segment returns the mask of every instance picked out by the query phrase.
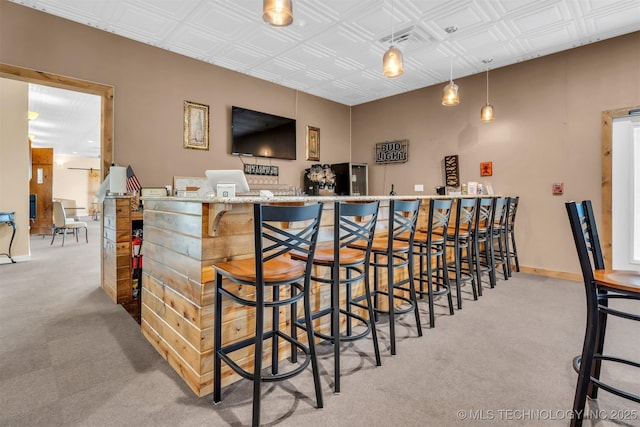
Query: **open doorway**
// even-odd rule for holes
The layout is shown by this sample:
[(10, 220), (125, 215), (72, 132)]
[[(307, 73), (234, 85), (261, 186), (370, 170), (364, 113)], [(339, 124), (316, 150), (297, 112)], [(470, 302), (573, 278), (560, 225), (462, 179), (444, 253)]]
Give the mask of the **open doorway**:
[[(6, 64), (0, 64), (0, 78), (6, 78), (31, 83), (76, 91), (100, 96), (100, 182), (104, 178), (109, 166), (113, 161), (113, 87), (64, 76), (29, 69)], [(29, 220), (28, 211), (16, 213), (16, 222), (19, 229), (28, 230)], [(16, 240), (21, 239), (24, 246), (28, 248), (29, 237), (28, 233), (20, 233), (16, 236)], [(28, 200), (28, 194), (26, 190), (24, 194), (19, 195), (15, 205), (22, 205), (22, 200)], [(102, 251), (102, 233), (99, 233), (100, 247)], [(95, 261), (100, 264), (100, 257)]]

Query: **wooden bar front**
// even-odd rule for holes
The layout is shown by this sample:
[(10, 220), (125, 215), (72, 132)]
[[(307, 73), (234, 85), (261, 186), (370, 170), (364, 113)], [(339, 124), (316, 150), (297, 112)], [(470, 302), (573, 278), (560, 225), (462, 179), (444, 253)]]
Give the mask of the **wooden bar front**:
[[(144, 221), (144, 258), (141, 324), (142, 332), (156, 349), (186, 382), (196, 395), (203, 396), (212, 393), (213, 371), (213, 317), (215, 284), (212, 264), (219, 260), (247, 256), (254, 250), (252, 203), (257, 202), (299, 204), (323, 201), (324, 205), (319, 242), (332, 240), (333, 204), (334, 200), (381, 200), (377, 232), (386, 233), (388, 222), (388, 196), (370, 197), (293, 197), (269, 199), (249, 198), (219, 199), (145, 198)], [(253, 334), (254, 315), (244, 307), (240, 309), (225, 300), (223, 342), (235, 341)], [(329, 306), (329, 288), (325, 287), (312, 289), (314, 307)], [(223, 386), (240, 379), (223, 364)], [(423, 201), (419, 221), (422, 226), (426, 225), (426, 211), (430, 197), (422, 197)], [(280, 316), (283, 326), (289, 322), (289, 311), (283, 309)], [(328, 318), (316, 326), (328, 330)], [(251, 363), (253, 355), (248, 353), (244, 355), (247, 364)], [(321, 270), (313, 273), (317, 275), (329, 273)], [(283, 345), (282, 357), (287, 357), (286, 349)], [(379, 284), (382, 289), (386, 282)]]

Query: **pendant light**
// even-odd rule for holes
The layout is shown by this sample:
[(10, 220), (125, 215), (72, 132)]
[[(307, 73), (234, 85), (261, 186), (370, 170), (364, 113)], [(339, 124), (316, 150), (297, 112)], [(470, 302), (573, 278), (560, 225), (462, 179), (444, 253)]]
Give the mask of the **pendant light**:
[(393, 45), (394, 39), (394, 4), (392, 0), (392, 9), (391, 42), (389, 49), (385, 53), (383, 57), (383, 75), (388, 78), (394, 78), (400, 76), (404, 73), (403, 60), (403, 56), (401, 51)]
[[(454, 83), (452, 78), (453, 62), (453, 57), (454, 56), (450, 55), (450, 82), (445, 86), (442, 101), (442, 105), (447, 106), (454, 106), (459, 104), (458, 86)], [(452, 26), (445, 29), (445, 31), (451, 36), (456, 31), (458, 27)]]
[(486, 104), (482, 107), (481, 112), (481, 120), (484, 122), (489, 122), (495, 120), (495, 113), (494, 108), (489, 102), (489, 69), (488, 64), (493, 61), (491, 58), (483, 60), (483, 63), (487, 65), (486, 76)]
[(281, 27), (290, 25), (293, 21), (293, 15), (292, 0), (263, 0), (263, 20), (272, 26)]

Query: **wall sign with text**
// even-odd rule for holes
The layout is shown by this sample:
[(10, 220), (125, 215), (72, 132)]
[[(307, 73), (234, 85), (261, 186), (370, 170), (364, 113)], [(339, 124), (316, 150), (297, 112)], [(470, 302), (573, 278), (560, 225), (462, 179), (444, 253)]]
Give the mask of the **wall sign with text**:
[(387, 141), (375, 144), (375, 164), (398, 163), (404, 163), (408, 161), (408, 140), (402, 140), (398, 141)]
[(277, 166), (268, 165), (248, 164), (244, 164), (244, 173), (250, 175), (262, 175), (275, 176), (279, 176), (279, 167)]

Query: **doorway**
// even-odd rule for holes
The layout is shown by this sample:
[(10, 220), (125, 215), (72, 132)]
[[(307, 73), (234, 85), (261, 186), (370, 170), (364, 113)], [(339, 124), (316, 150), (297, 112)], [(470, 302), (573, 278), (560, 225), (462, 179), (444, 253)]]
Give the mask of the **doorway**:
[[(100, 96), (100, 113), (101, 119), (100, 128), (100, 166), (101, 174), (100, 181), (102, 181), (106, 175), (113, 160), (113, 94), (114, 90), (113, 87), (64, 76), (44, 72), (5, 64), (0, 64), (0, 78), (6, 78), (45, 86), (49, 86), (92, 94)], [(28, 217), (23, 219), (25, 226), (28, 221)], [(96, 261), (100, 262), (103, 253), (100, 253), (100, 258)], [(100, 252), (102, 251), (102, 241), (100, 241)], [(28, 199), (28, 194), (24, 194), (24, 198)], [(99, 234), (102, 240), (102, 229)], [(24, 238), (28, 240), (28, 233)]]
[[(614, 119), (630, 117), (633, 111), (640, 111), (640, 106), (635, 106), (627, 107), (613, 110), (603, 111), (601, 115), (601, 144), (602, 154), (601, 158), (602, 180), (602, 211), (601, 216), (602, 220), (600, 229), (601, 244), (605, 261), (605, 265), (607, 269), (613, 269), (613, 219), (619, 220), (613, 213), (613, 206), (614, 194), (618, 189), (614, 188), (613, 171), (613, 151)], [(631, 230), (631, 224), (627, 225)]]

